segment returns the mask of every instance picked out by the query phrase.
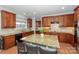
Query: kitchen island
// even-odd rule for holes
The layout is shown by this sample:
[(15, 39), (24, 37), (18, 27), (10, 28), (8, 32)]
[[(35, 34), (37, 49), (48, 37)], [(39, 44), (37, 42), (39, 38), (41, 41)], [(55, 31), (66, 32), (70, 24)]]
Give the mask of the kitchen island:
[(43, 37), (39, 34), (32, 34), (34, 35), (30, 35), (21, 39), (22, 40), (26, 42), (26, 43), (30, 43), (40, 45), (42, 45), (54, 48), (60, 48), (59, 44), (58, 37), (57, 35), (44, 35)]

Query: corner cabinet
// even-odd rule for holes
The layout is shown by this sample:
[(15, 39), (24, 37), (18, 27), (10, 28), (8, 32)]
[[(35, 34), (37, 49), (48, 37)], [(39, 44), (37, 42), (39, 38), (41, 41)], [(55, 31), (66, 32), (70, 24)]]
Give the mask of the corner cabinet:
[(1, 11), (1, 27), (4, 28), (15, 28), (16, 26), (16, 14), (9, 12), (5, 11)]

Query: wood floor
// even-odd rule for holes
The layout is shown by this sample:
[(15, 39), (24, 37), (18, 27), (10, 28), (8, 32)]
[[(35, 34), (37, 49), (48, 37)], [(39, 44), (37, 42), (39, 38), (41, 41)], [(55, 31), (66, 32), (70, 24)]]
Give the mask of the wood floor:
[[(58, 54), (77, 54), (77, 52), (73, 46), (69, 44), (65, 43), (60, 43), (60, 48), (58, 50)], [(17, 54), (17, 47), (15, 46), (7, 50), (0, 51), (0, 54)]]

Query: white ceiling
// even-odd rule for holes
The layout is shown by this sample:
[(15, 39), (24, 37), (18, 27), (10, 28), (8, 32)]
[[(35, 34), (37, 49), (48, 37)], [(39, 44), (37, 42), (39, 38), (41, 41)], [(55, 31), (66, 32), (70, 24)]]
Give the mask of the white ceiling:
[[(76, 6), (77, 5), (0, 5), (0, 7), (2, 7), (10, 10), (15, 12), (17, 14), (24, 15), (22, 16), (29, 17), (33, 17), (35, 14), (36, 18), (38, 18), (45, 15), (51, 15), (63, 13), (73, 12), (73, 11)], [(61, 8), (64, 7), (64, 9)]]

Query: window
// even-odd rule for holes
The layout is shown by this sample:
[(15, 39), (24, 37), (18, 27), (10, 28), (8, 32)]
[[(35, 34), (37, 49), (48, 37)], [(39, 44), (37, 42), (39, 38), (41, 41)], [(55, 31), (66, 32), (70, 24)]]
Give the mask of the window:
[(16, 22), (16, 28), (25, 28), (26, 27), (26, 23), (22, 22)]

